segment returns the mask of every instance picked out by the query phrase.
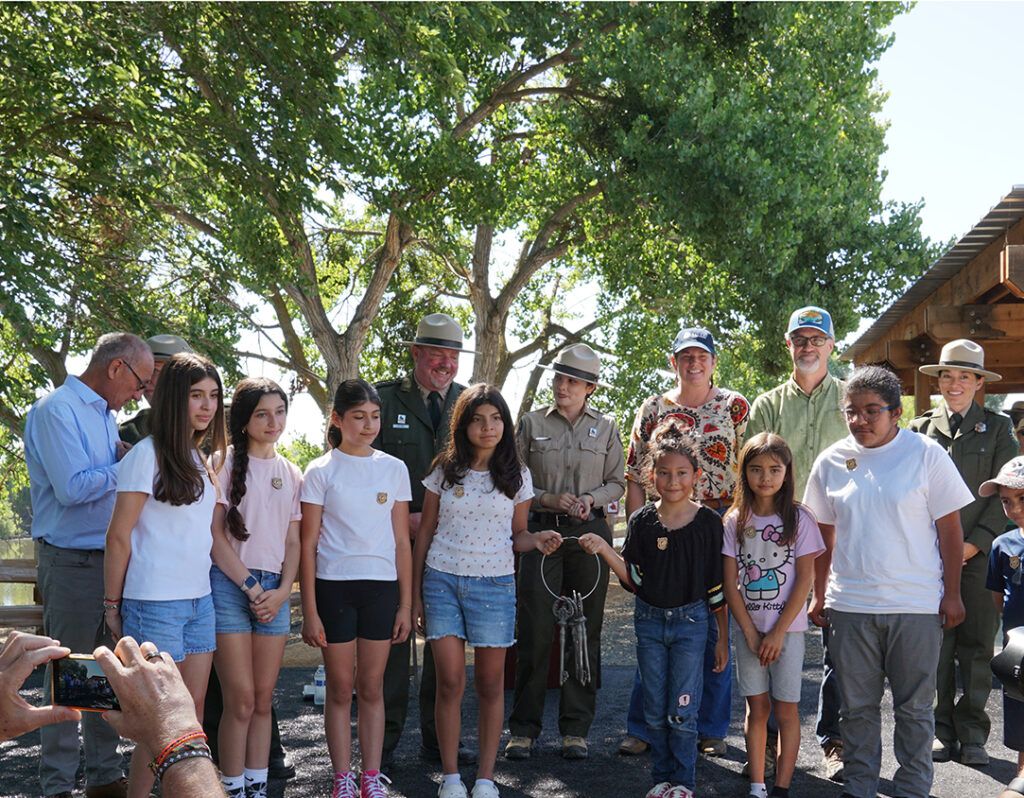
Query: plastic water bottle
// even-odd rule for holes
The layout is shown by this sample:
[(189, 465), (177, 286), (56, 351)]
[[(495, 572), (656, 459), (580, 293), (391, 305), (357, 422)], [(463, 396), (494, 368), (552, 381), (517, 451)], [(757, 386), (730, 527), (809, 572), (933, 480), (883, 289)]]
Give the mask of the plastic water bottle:
[(316, 669), (314, 677), (314, 705), (325, 705), (326, 677), (325, 668), (322, 663)]

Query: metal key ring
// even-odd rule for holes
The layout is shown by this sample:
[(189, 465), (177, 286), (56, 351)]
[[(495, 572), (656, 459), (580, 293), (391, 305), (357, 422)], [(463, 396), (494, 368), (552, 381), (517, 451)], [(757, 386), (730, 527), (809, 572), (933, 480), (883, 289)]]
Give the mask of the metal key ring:
[[(592, 552), (598, 564), (598, 569), (597, 577), (593, 586), (586, 594), (580, 598), (584, 600), (594, 593), (600, 583), (601, 579), (600, 555), (596, 552)], [(550, 595), (557, 600), (565, 598), (555, 594), (547, 584), (544, 574), (544, 562), (549, 554), (543, 553), (540, 567), (540, 572), (542, 583), (545, 588)], [(570, 540), (579, 541), (579, 536), (566, 536), (561, 538), (563, 543)]]

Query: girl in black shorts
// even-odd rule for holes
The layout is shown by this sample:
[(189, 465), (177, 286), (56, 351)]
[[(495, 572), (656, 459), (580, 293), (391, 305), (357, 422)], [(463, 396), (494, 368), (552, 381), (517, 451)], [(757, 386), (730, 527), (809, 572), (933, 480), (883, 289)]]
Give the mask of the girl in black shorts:
[[(374, 388), (363, 380), (346, 380), (336, 391), (328, 436), (334, 448), (307, 466), (302, 492), (300, 579), (304, 618), (301, 636), (306, 643), (322, 649), (327, 678), (325, 713), (326, 738), (334, 772), (333, 798), (385, 798), (387, 778), (380, 771), (384, 729), (383, 676), (392, 642), (403, 642), (411, 630), (411, 554), (408, 529), (408, 503), (412, 495), (407, 468), (401, 461), (370, 447), (380, 429), (380, 400)], [(358, 728), (363, 771), (361, 785), (352, 769), (350, 719), (353, 684), (356, 690), (359, 709)]]

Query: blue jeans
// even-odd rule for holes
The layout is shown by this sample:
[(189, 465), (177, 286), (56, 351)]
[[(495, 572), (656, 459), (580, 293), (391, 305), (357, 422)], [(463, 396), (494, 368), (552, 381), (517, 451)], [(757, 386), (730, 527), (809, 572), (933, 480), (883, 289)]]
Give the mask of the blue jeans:
[(648, 735), (652, 750), (652, 774), (654, 783), (668, 782), (694, 789), (697, 752), (697, 716), (700, 708), (703, 683), (703, 655), (706, 642), (709, 613), (706, 603), (702, 601), (676, 608), (667, 609), (652, 607), (636, 597), (634, 623), (637, 640), (637, 655), (644, 698), (644, 712)]
[[(704, 656), (703, 689), (698, 724), (698, 737), (726, 739), (731, 713), (732, 683), (731, 652), (725, 669), (720, 673), (713, 673), (714, 649), (718, 638), (717, 623), (712, 613), (708, 613), (708, 630)], [(641, 685), (640, 668), (636, 673), (627, 713), (627, 734), (650, 743), (647, 735), (644, 712), (644, 695)]]

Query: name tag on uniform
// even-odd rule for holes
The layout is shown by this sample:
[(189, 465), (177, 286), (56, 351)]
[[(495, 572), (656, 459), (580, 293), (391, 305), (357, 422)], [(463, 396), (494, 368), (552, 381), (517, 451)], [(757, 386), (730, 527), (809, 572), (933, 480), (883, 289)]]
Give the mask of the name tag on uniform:
[(589, 430), (589, 437), (594, 438), (598, 437), (597, 436), (597, 428), (591, 427)]
[(550, 436), (536, 436), (535, 435), (534, 440), (539, 441), (547, 441), (551, 439)]
[(394, 424), (393, 423), (393, 428), (398, 429), (408, 429), (409, 425), (407, 422), (407, 418), (405, 414), (397, 414), (397, 418)]

